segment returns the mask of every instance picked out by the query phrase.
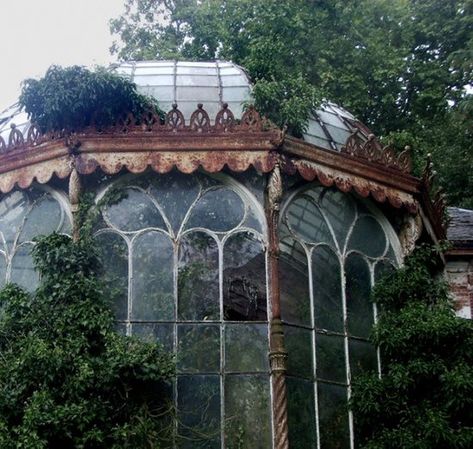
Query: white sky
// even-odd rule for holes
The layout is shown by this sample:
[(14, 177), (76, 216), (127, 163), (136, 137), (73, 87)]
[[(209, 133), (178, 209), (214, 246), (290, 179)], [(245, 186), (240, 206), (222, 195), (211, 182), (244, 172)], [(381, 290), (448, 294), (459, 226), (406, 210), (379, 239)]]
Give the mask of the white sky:
[(50, 65), (57, 64), (66, 66), (75, 64), (90, 66), (96, 64), (107, 65), (115, 60), (108, 52), (114, 38), (110, 35), (108, 23), (111, 18), (117, 17), (124, 11), (123, 0), (0, 0), (1, 23), (0, 28), (0, 52), (1, 56), (0, 77), (0, 112), (16, 101), (19, 95), (21, 81), (27, 78), (37, 78), (42, 76)]

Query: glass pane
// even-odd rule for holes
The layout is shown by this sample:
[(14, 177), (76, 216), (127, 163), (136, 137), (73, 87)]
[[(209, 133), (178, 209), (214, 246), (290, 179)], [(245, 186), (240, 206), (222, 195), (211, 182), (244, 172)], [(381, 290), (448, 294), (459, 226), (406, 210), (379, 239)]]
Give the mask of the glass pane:
[(219, 188), (205, 192), (192, 210), (192, 214), (186, 227), (187, 228), (199, 227), (209, 229), (218, 232), (225, 232), (235, 228), (241, 223), (244, 217), (244, 204), (241, 198), (234, 191), (227, 188)]
[(123, 192), (125, 196), (118, 204), (114, 204), (105, 208), (103, 214), (112, 227), (125, 232), (129, 232), (138, 231), (143, 229), (152, 227), (164, 229), (167, 229), (163, 219), (159, 211), (146, 193), (134, 188), (124, 188)]
[(347, 382), (346, 364), (345, 353), (344, 337), (332, 335), (328, 335), (316, 334), (316, 372), (317, 378), (343, 383)]
[(286, 325), (284, 326), (285, 344), (288, 355), (288, 374), (300, 377), (311, 379), (313, 378), (313, 368), (312, 359), (313, 361), (312, 331), (309, 330)]
[(307, 195), (300, 195), (294, 200), (290, 204), (286, 212), (287, 222), (292, 231), (299, 237), (305, 241), (313, 243), (325, 242), (326, 243), (333, 243), (332, 237), (326, 222), (319, 208), (316, 204), (314, 199)]
[(324, 212), (328, 220), (332, 227), (341, 249), (341, 251), (344, 247), (347, 234), (355, 219), (356, 215), (356, 206), (352, 197), (337, 190), (333, 189), (326, 189), (321, 196), (321, 208)]
[(375, 347), (369, 342), (352, 339), (349, 339), (350, 366), (352, 379), (363, 372), (371, 371), (372, 372), (376, 372), (378, 368), (377, 361), (377, 352)]
[(95, 237), (99, 254), (99, 258), (103, 266), (102, 276), (105, 286), (105, 290), (110, 298), (115, 317), (119, 321), (127, 319), (128, 315), (128, 248), (126, 243), (120, 235), (112, 232), (104, 232)]
[(241, 232), (231, 236), (226, 242), (224, 248), (223, 286), (224, 316), (226, 320), (247, 321), (265, 321), (267, 317), (265, 255), (261, 244), (251, 233)]
[(23, 223), (23, 220), (26, 214), (28, 205), (28, 201), (25, 192), (15, 191), (2, 198), (0, 202), (0, 230), (7, 245), (7, 246), (11, 247)]
[(179, 342), (178, 351), (177, 367), (180, 372), (220, 372), (220, 330), (218, 325), (178, 325), (178, 338)]
[(12, 260), (11, 275), (11, 282), (19, 285), (28, 291), (33, 291), (37, 286), (39, 281), (39, 277), (35, 270), (31, 253), (34, 244), (23, 244), (22, 246), (18, 247)]
[(288, 377), (286, 377), (288, 405), (288, 418), (289, 444), (290, 448), (299, 449), (313, 449), (317, 448), (316, 435), (314, 400), (314, 384), (310, 381)]
[(174, 325), (170, 324), (142, 323), (133, 323), (131, 327), (132, 335), (136, 336), (145, 341), (152, 342), (157, 342), (161, 344), (167, 351), (172, 352), (174, 344)]
[(318, 382), (318, 398), (320, 445), (320, 449), (350, 449), (350, 442), (348, 418), (347, 393), (346, 387), (320, 382)]
[(6, 274), (7, 266), (5, 256), (6, 255), (2, 252), (0, 252), (0, 289), (1, 287), (2, 289), (6, 282)]
[(280, 247), (279, 272), (280, 286), (281, 310), (281, 314), (283, 321), (290, 323), (311, 326), (310, 296), (307, 261), (307, 257), (302, 245), (293, 239), (287, 238), (281, 242)]
[(227, 324), (225, 327), (225, 372), (267, 372), (269, 369), (268, 354), (269, 350), (268, 341), (268, 328), (266, 324)]
[(373, 217), (364, 215), (358, 219), (351, 235), (348, 249), (352, 250), (356, 250), (370, 257), (380, 257), (385, 253), (387, 240), (384, 231), (378, 221)]
[(177, 234), (181, 226), (185, 216), (193, 203), (197, 198), (200, 191), (200, 186), (195, 176), (191, 176), (177, 172), (171, 174), (161, 175), (151, 178), (151, 184), (150, 191), (152, 195), (158, 202), (165, 214), (173, 229), (175, 234)]
[(254, 210), (252, 208), (248, 207), (247, 214), (245, 221), (243, 225), (244, 226), (255, 230), (261, 233), (263, 232), (263, 227), (261, 221)]
[(150, 231), (139, 236), (133, 243), (133, 287), (132, 320), (144, 320), (173, 321), (175, 316), (175, 310), (173, 290), (173, 246), (171, 240), (165, 235), (158, 232)]
[(320, 329), (324, 329), (339, 332), (344, 332), (343, 321), (343, 314), (341, 274), (339, 258), (331, 248), (324, 245), (314, 249), (312, 257), (312, 266), (315, 326)]
[(177, 381), (178, 415), (178, 422), (179, 426), (178, 433), (178, 445), (179, 449), (217, 449), (221, 447), (220, 428), (221, 419), (220, 410), (220, 380), (219, 376), (197, 376), (179, 376)]
[(375, 282), (377, 282), (385, 276), (389, 275), (395, 271), (395, 268), (392, 263), (388, 260), (383, 259), (378, 262), (375, 267)]
[(271, 417), (269, 389), (269, 380), (267, 376), (243, 376), (233, 375), (225, 377), (225, 440), (227, 449), (240, 449), (244, 448), (259, 449), (267, 449), (271, 447), (271, 432), (270, 417)]
[(346, 275), (346, 294), (347, 314), (348, 330), (350, 334), (366, 338), (369, 336), (374, 320), (373, 306), (370, 300), (370, 293), (371, 289), (369, 268), (367, 262), (362, 256), (356, 254), (352, 254), (347, 258), (345, 267)]
[(178, 283), (178, 314), (180, 320), (214, 320), (220, 318), (219, 293), (219, 273), (218, 269), (219, 255), (217, 242), (210, 236), (202, 232), (194, 232), (187, 235), (181, 240), (179, 248)]
[(48, 235), (58, 230), (61, 224), (62, 213), (60, 205), (55, 199), (48, 195), (44, 195), (43, 197), (35, 201), (30, 211), (27, 215), (25, 221), (20, 237), (19, 241), (30, 241), (35, 237), (41, 235)]

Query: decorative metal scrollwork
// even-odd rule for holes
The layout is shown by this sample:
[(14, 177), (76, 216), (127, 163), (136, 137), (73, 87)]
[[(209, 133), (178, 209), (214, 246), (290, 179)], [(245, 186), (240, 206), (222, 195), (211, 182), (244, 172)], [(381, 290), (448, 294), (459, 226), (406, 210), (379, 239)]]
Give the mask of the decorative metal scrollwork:
[(32, 124), (28, 129), (27, 135), (26, 142), (28, 146), (35, 146), (41, 143), (41, 134), (39, 129), (36, 125)]
[(15, 149), (20, 148), (24, 146), (24, 138), (22, 132), (17, 129), (15, 124), (12, 124), (10, 133), (9, 138), (8, 146), (13, 149)]
[(250, 105), (244, 113), (241, 119), (241, 125), (242, 129), (249, 131), (262, 131), (262, 121), (260, 115), (256, 110), (253, 105)]
[(348, 139), (345, 145), (342, 147), (341, 152), (350, 156), (366, 160), (370, 162), (378, 164), (406, 173), (410, 173), (412, 166), (410, 152), (410, 148), (408, 147), (402, 152), (398, 154), (392, 147), (388, 146), (383, 147), (374, 135), (370, 134), (367, 139), (363, 139), (360, 135), (358, 131), (355, 131)]
[(185, 127), (185, 120), (182, 112), (178, 110), (177, 104), (174, 103), (172, 106), (172, 110), (167, 113), (166, 118), (166, 127), (171, 129), (173, 132), (177, 132)]
[(198, 109), (192, 113), (190, 120), (190, 130), (198, 132), (208, 132), (210, 129), (210, 119), (208, 114), (203, 108), (203, 103), (198, 103)]
[(156, 110), (147, 110), (138, 118), (131, 113), (127, 113), (118, 118), (113, 125), (105, 125), (101, 116), (97, 113), (92, 116), (91, 124), (85, 128), (66, 130), (56, 130), (42, 133), (39, 127), (32, 123), (23, 134), (13, 123), (7, 140), (0, 137), (0, 153), (5, 153), (11, 150), (27, 149), (38, 146), (46, 142), (67, 139), (71, 134), (91, 135), (104, 134), (112, 136), (117, 135), (147, 133), (194, 133), (198, 134), (215, 133), (237, 133), (260, 132), (264, 130), (271, 130), (275, 126), (267, 126), (253, 106), (249, 106), (238, 123), (233, 113), (229, 108), (227, 103), (223, 103), (222, 108), (216, 115), (214, 125), (202, 104), (198, 104), (196, 109), (192, 114), (188, 125), (186, 125), (184, 116), (178, 108), (177, 104), (173, 104), (172, 109), (166, 114), (164, 122)]
[(215, 121), (215, 126), (216, 130), (227, 132), (231, 130), (234, 125), (235, 121), (234, 115), (228, 107), (228, 103), (223, 103), (222, 108), (217, 114)]

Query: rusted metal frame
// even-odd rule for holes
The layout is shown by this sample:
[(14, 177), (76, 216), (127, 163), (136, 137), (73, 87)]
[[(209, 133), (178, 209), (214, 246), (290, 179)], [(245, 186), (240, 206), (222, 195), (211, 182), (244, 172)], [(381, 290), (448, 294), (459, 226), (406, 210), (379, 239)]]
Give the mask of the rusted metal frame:
[(0, 174), (9, 172), (21, 168), (33, 165), (66, 156), (70, 154), (69, 150), (65, 144), (64, 140), (56, 141), (30, 149), (25, 149), (5, 154), (0, 157)]
[(199, 134), (189, 133), (182, 134), (166, 133), (150, 135), (145, 133), (133, 133), (121, 135), (81, 135), (77, 137), (81, 140), (80, 153), (91, 151), (108, 152), (151, 151), (155, 152), (164, 151), (180, 152), (197, 151), (252, 151), (271, 150), (275, 149), (279, 141), (279, 132), (257, 132), (253, 133), (237, 133), (233, 134), (225, 133)]
[(282, 147), (284, 153), (292, 154), (299, 157), (342, 171), (346, 173), (362, 177), (399, 190), (414, 194), (418, 194), (420, 190), (421, 180), (411, 175), (406, 174), (397, 170), (354, 157), (346, 154), (323, 149), (311, 144), (292, 137), (286, 137)]
[(265, 207), (268, 226), (268, 263), (269, 289), (271, 310), (270, 333), (270, 352), (269, 357), (270, 361), (273, 407), (274, 449), (289, 449), (288, 434), (288, 420), (286, 374), (287, 354), (285, 349), (283, 327), (281, 319), (279, 273), (279, 237), (278, 226), (281, 202), (283, 191), (280, 165), (278, 161), (269, 176), (266, 194)]

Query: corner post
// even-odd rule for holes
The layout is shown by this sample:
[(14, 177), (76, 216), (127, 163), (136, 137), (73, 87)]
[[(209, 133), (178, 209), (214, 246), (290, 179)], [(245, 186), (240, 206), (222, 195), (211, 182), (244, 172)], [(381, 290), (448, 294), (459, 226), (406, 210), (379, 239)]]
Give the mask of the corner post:
[(77, 242), (79, 240), (80, 232), (80, 226), (78, 214), (79, 208), (80, 196), (82, 189), (80, 176), (75, 167), (73, 167), (69, 178), (69, 199), (71, 207), (72, 217), (72, 224), (73, 228), (72, 233), (73, 241)]
[(278, 226), (281, 200), (283, 192), (281, 173), (279, 162), (277, 162), (269, 177), (266, 198), (266, 212), (269, 236), (268, 263), (269, 286), (271, 310), (270, 333), (270, 352), (269, 357), (271, 373), (271, 383), (273, 398), (274, 449), (289, 449), (288, 436), (287, 399), (286, 378), (286, 367), (287, 355), (284, 345), (284, 336), (281, 318), (279, 274), (279, 239)]

